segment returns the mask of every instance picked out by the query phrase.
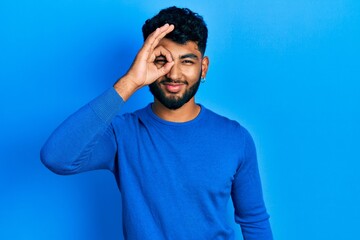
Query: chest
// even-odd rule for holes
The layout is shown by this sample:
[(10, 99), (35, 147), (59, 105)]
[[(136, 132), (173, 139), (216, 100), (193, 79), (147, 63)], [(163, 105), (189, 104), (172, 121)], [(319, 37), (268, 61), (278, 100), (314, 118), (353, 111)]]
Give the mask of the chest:
[(125, 182), (129, 180), (129, 176), (132, 176), (132, 184), (137, 184), (146, 186), (156, 192), (159, 187), (167, 192), (174, 192), (175, 189), (185, 193), (194, 194), (209, 194), (226, 195), (230, 194), (233, 177), (237, 169), (239, 161), (239, 151), (242, 151), (236, 147), (236, 141), (231, 134), (216, 129), (172, 128), (166, 130), (154, 127), (138, 127), (132, 131), (124, 134), (120, 139), (118, 155), (120, 178), (123, 177)]

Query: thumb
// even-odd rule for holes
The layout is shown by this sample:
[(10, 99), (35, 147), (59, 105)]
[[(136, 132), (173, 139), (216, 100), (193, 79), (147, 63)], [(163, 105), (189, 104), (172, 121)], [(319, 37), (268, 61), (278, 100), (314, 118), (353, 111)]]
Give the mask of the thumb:
[(166, 74), (170, 71), (174, 64), (174, 61), (170, 62), (168, 62), (163, 66), (159, 69), (158, 68), (160, 75), (160, 76), (164, 76)]

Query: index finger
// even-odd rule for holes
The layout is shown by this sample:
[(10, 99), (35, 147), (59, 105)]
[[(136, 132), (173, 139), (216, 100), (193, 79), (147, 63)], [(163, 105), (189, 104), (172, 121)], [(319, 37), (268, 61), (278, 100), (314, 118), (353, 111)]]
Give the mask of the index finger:
[(169, 33), (174, 30), (174, 25), (172, 24), (170, 25), (167, 23), (161, 27), (156, 29), (154, 32), (149, 35), (144, 44), (144, 50), (148, 52), (152, 51), (158, 44), (160, 40), (166, 36)]

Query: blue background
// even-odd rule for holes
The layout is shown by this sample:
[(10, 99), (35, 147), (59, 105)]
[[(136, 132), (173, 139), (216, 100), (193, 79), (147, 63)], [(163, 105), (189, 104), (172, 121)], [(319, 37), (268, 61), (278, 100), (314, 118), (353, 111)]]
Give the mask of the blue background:
[[(197, 100), (209, 108), (238, 121), (251, 131), (257, 146), (263, 188), (275, 239), (280, 240), (315, 239), (360, 239), (359, 227), (360, 201), (359, 147), (360, 121), (360, 2), (356, 0), (312, 0), (198, 1), (177, 1), (83, 0), (42, 1), (13, 0), (0, 2), (0, 134), (0, 239), (91, 239), (121, 239), (121, 198), (112, 175), (105, 170), (64, 177), (53, 174), (40, 163), (39, 150), (53, 129), (71, 113), (112, 85), (127, 69), (142, 43), (141, 28), (143, 22), (163, 8), (171, 5), (186, 6), (204, 16), (210, 30), (207, 53), (211, 61), (206, 83), (201, 85)], [(124, 111), (131, 111), (141, 107), (153, 99), (146, 88), (136, 93), (125, 106)], [(229, 202), (229, 221), (232, 221), (232, 210)], [(238, 227), (234, 224), (239, 240), (241, 235)]]

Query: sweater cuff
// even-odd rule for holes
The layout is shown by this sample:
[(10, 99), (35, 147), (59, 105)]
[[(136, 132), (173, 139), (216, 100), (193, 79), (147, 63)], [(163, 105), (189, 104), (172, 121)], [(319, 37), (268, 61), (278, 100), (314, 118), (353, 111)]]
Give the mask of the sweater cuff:
[(94, 99), (90, 102), (89, 103), (90, 108), (96, 113), (99, 118), (107, 124), (111, 122), (114, 117), (119, 113), (121, 108), (124, 103), (123, 99), (121, 97), (116, 91), (113, 87), (111, 87), (101, 94), (101, 95)]

